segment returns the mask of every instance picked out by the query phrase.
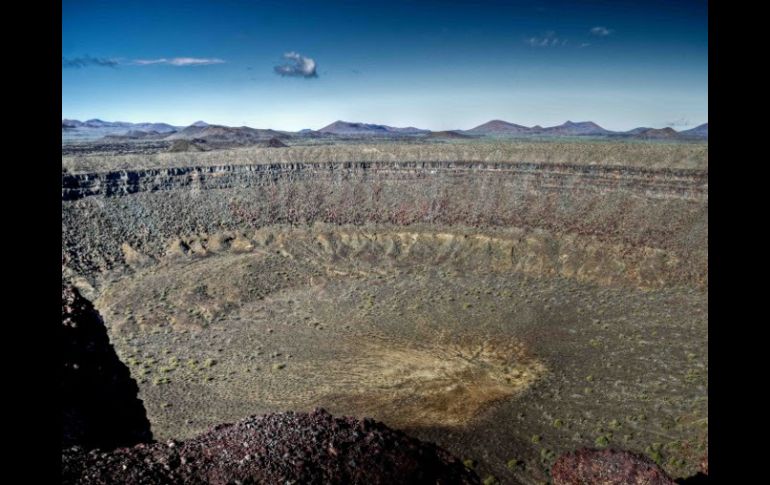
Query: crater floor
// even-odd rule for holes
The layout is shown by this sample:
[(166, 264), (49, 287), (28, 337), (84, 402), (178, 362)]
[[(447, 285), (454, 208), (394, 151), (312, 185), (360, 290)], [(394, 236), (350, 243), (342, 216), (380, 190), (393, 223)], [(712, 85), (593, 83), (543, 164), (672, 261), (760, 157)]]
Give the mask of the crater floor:
[(137, 380), (156, 439), (192, 437), (212, 426), (262, 412), (324, 408), (335, 414), (369, 416), (444, 447), (462, 458), (474, 461), (481, 477), (490, 474), (507, 483), (533, 483), (548, 479), (547, 471), (557, 454), (583, 446), (616, 446), (648, 454), (676, 478), (695, 474), (705, 449), (707, 432), (707, 292), (702, 286), (642, 285), (645, 268), (664, 265), (655, 254), (644, 253), (636, 266), (625, 265), (608, 250), (568, 249), (553, 242), (530, 240), (524, 246), (499, 237), (467, 232), (401, 232), (379, 227), (353, 231), (325, 227), (318, 230), (265, 230), (246, 238), (236, 235), (211, 235), (196, 241), (171, 241), (162, 260), (152, 263), (124, 247), (133, 271), (105, 280), (96, 302), (120, 356)]

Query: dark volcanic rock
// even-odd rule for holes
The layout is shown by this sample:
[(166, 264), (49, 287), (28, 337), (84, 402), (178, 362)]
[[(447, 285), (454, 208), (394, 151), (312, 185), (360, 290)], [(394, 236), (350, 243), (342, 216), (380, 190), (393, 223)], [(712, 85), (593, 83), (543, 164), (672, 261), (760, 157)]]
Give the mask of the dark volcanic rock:
[(674, 485), (675, 483), (664, 471), (648, 458), (644, 456), (625, 451), (607, 449), (603, 450), (583, 449), (577, 451), (564, 454), (557, 459), (551, 470), (554, 485), (581, 485), (585, 484), (602, 485)]
[(168, 149), (168, 151), (173, 152), (203, 151), (195, 142), (199, 140), (192, 140), (178, 139), (173, 141), (171, 145)]
[(435, 445), (422, 442), (370, 419), (336, 418), (321, 409), (308, 414), (290, 412), (250, 417), (236, 424), (218, 425), (208, 432), (185, 442), (158, 443), (119, 449), (109, 453), (87, 452), (81, 448), (72, 448), (63, 452), (63, 483), (96, 484), (116, 483), (131, 484), (228, 484), (233, 483), (300, 484), (467, 484), (480, 483), (478, 477), (458, 460)]
[(279, 148), (289, 147), (279, 139), (274, 137), (275, 138), (272, 138), (266, 142), (266, 147)]
[(138, 388), (128, 369), (119, 359), (110, 343), (102, 320), (91, 304), (72, 287), (62, 284), (62, 320), (59, 337), (62, 347), (62, 369), (60, 391), (63, 412), (62, 447), (78, 445), (88, 449), (94, 448), (109, 449), (121, 446), (128, 446), (153, 440), (143, 403), (137, 398)]
[(474, 136), (462, 133), (455, 131), (437, 131), (435, 132), (431, 132), (426, 135), (425, 138), (436, 138), (443, 139), (441, 138), (462, 139), (472, 139)]

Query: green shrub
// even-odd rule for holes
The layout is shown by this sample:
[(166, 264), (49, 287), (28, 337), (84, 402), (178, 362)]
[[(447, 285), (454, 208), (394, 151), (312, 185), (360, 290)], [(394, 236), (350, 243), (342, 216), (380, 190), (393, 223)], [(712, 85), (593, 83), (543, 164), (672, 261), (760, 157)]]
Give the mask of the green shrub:
[(609, 445), (609, 440), (607, 436), (606, 435), (602, 435), (598, 437), (597, 437), (595, 441), (595, 445), (600, 448), (603, 448)]

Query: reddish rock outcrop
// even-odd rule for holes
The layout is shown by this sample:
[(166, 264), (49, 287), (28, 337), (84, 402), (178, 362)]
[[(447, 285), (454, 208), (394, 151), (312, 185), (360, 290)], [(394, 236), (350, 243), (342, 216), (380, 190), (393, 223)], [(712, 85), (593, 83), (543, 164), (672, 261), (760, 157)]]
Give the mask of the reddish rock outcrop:
[(584, 449), (561, 455), (554, 464), (551, 471), (554, 485), (675, 485), (674, 481), (658, 466), (651, 460), (645, 456), (625, 451), (607, 449), (603, 450)]
[(479, 484), (479, 478), (458, 460), (435, 445), (417, 440), (370, 419), (336, 418), (323, 410), (317, 410), (311, 413), (281, 413), (251, 417), (235, 424), (219, 425), (202, 435), (184, 442), (157, 443), (119, 449), (109, 453), (72, 448), (63, 452), (63, 483), (68, 484), (232, 484), (236, 483), (349, 484)]
[(75, 288), (62, 284), (62, 320), (59, 332), (62, 361), (59, 395), (62, 402), (62, 447), (78, 445), (88, 449), (94, 448), (109, 449), (151, 441), (152, 437), (149, 423), (142, 402), (137, 398), (138, 388), (128, 369), (119, 359), (108, 339), (105, 327), (99, 315), (88, 301), (81, 296)]

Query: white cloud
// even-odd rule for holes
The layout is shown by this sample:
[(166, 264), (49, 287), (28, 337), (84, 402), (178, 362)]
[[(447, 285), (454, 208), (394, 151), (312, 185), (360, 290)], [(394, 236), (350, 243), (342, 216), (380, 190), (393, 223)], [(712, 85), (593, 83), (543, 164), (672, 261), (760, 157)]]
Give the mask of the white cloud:
[(119, 63), (117, 59), (107, 58), (99, 58), (88, 56), (82, 56), (80, 57), (70, 58), (62, 57), (62, 68), (74, 68), (78, 69), (90, 66), (107, 67), (115, 68)]
[(316, 69), (317, 65), (315, 60), (292, 51), (284, 54), (283, 58), (293, 62), (273, 67), (277, 75), (278, 74), (282, 76), (313, 78), (318, 77)]
[(590, 33), (593, 35), (600, 36), (602, 37), (610, 35), (613, 31), (605, 27), (601, 26), (597, 26), (590, 29)]
[(554, 31), (550, 31), (545, 33), (545, 35), (541, 37), (531, 37), (525, 40), (527, 44), (533, 47), (546, 47), (563, 46), (567, 44), (567, 39), (562, 39), (557, 37)]
[(216, 58), (203, 58), (181, 57), (175, 58), (165, 58), (146, 60), (142, 59), (136, 60), (132, 64), (141, 65), (146, 65), (163, 64), (177, 66), (196, 66), (203, 65), (220, 64), (225, 62), (224, 60)]

